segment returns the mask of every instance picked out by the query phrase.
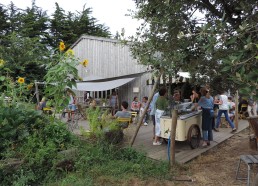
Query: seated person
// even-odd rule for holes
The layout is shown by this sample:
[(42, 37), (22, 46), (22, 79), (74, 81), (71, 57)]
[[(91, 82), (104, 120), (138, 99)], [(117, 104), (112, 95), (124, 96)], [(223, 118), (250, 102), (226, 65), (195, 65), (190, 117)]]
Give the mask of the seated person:
[(92, 99), (91, 103), (90, 101), (90, 106), (92, 109), (96, 109), (97, 103), (95, 99)]
[(132, 103), (131, 104), (131, 111), (136, 112), (138, 113), (136, 114), (139, 114), (140, 108), (141, 107), (141, 103), (138, 101), (138, 97), (136, 96), (135, 96)]
[(46, 106), (46, 99), (44, 96), (41, 101), (39, 103), (37, 109), (39, 110), (43, 110)]
[[(121, 107), (122, 111), (117, 111), (115, 115), (113, 116), (110, 117), (112, 118), (131, 118), (131, 114), (128, 110), (127, 112), (128, 104), (128, 102), (124, 101), (121, 103)], [(119, 123), (119, 126), (124, 129), (125, 128), (127, 128), (129, 124), (128, 122), (124, 123)]]

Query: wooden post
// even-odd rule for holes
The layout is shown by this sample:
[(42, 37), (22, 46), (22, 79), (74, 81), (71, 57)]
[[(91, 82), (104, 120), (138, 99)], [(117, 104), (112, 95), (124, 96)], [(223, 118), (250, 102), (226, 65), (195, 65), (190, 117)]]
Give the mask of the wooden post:
[(148, 108), (149, 108), (150, 102), (151, 102), (154, 95), (154, 93), (155, 91), (160, 78), (163, 73), (163, 71), (159, 71), (161, 72), (157, 78), (157, 80), (154, 85), (150, 94), (149, 98), (147, 102), (147, 104), (144, 110), (142, 115), (138, 121), (137, 126), (137, 127), (133, 136), (131, 139), (129, 146), (132, 147), (133, 144), (135, 140), (139, 130), (141, 126), (141, 124), (146, 113)]
[(174, 109), (170, 112), (172, 112), (172, 121), (171, 125), (170, 138), (170, 163), (169, 161), (170, 165), (170, 169), (172, 168), (175, 163), (175, 142), (176, 132), (177, 122), (178, 114), (178, 110)]
[(39, 95), (38, 84), (35, 80), (34, 84), (35, 82), (35, 91), (37, 102), (37, 106), (39, 104), (40, 100), (39, 99)]
[(238, 129), (239, 118), (238, 117), (238, 96), (239, 98), (238, 90), (236, 91), (235, 102), (235, 128)]

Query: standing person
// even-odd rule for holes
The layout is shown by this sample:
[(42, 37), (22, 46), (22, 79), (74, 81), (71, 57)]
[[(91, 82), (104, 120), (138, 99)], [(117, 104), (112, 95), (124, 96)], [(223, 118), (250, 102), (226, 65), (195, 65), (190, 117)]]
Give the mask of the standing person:
[(77, 97), (73, 96), (72, 92), (68, 91), (68, 97), (69, 101), (68, 108), (69, 112), (68, 110), (68, 121), (71, 121), (71, 118), (73, 121), (74, 113), (75, 109), (76, 111), (76, 98)]
[(116, 114), (115, 113), (118, 108), (119, 103), (118, 102), (118, 96), (116, 92), (114, 91), (113, 90), (112, 94), (109, 99), (109, 106), (111, 106), (111, 112), (112, 116)]
[(247, 109), (249, 117), (256, 116), (257, 116), (257, 104), (252, 97), (248, 99), (248, 105)]
[(138, 101), (138, 97), (136, 96), (135, 96), (131, 104), (131, 111), (136, 112), (137, 112), (138, 115), (140, 110), (141, 104), (142, 103)]
[(216, 121), (215, 129), (213, 129), (217, 132), (219, 132), (219, 131), (218, 127), (221, 121), (221, 116), (223, 112), (224, 114), (225, 118), (228, 123), (229, 123), (231, 128), (232, 128), (232, 132), (235, 132), (236, 130), (234, 123), (231, 121), (228, 115), (228, 111), (229, 107), (228, 102), (228, 97), (226, 95), (225, 91), (221, 91), (221, 96), (220, 94), (219, 99), (216, 104), (220, 105), (219, 106), (219, 109)]
[(211, 97), (209, 91), (206, 87), (202, 87), (200, 91), (201, 95), (200, 100), (199, 98), (198, 105), (201, 107), (202, 111), (202, 126), (203, 142), (202, 147), (206, 147), (210, 145), (210, 141), (214, 140), (213, 139), (212, 130), (212, 123), (214, 116), (214, 109), (213, 111), (214, 105), (214, 101), (212, 95)]
[(192, 95), (190, 97), (192, 104), (191, 110), (193, 111), (194, 110), (198, 110), (198, 102), (200, 98), (199, 94), (195, 91), (197, 90), (192, 90)]
[[(144, 110), (147, 105), (148, 97), (144, 96), (146, 97), (143, 97), (140, 110), (141, 116)], [(143, 119), (143, 122), (144, 126), (148, 126), (149, 116), (149, 109), (148, 109)]]
[(159, 95), (161, 95), (157, 98), (156, 105), (155, 122), (156, 123), (155, 128), (155, 138), (153, 144), (154, 145), (159, 145), (163, 144), (159, 141), (160, 139), (161, 132), (160, 127), (160, 118), (163, 114), (167, 108), (169, 104), (168, 105), (168, 101), (166, 97), (165, 96), (167, 91), (165, 90), (167, 89), (162, 89), (159, 91)]
[(231, 121), (233, 122), (235, 118), (235, 110), (236, 106), (234, 102), (233, 103), (233, 99), (230, 95), (228, 98), (229, 108), (229, 116)]
[(192, 103), (198, 103), (199, 99), (199, 94), (195, 91), (197, 90), (192, 90), (192, 95), (190, 97)]
[(154, 95), (152, 100), (150, 104), (150, 109), (149, 107), (150, 111), (150, 115), (152, 120), (153, 126), (153, 139), (155, 139), (155, 122), (156, 124), (155, 119), (156, 106), (156, 102), (159, 96), (159, 92), (156, 92)]

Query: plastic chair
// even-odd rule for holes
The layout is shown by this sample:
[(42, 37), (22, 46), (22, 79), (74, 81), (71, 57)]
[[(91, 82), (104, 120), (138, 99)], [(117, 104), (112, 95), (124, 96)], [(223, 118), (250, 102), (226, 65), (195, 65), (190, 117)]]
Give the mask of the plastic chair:
[(125, 128), (128, 128), (131, 123), (132, 120), (131, 117), (129, 118), (117, 118), (117, 121), (120, 123), (128, 123), (128, 126)]
[(130, 125), (131, 121), (131, 118), (117, 118), (117, 121), (120, 122), (128, 122)]
[(131, 111), (130, 114), (131, 112), (132, 121), (133, 119), (134, 123), (137, 122), (137, 116), (138, 116), (137, 112)]
[(53, 113), (53, 109), (50, 107), (44, 107), (43, 109), (43, 113), (48, 115), (52, 115)]

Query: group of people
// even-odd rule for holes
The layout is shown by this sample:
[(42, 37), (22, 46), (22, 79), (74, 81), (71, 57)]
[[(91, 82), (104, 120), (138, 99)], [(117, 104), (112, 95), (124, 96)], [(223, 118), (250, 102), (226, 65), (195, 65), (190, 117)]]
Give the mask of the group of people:
[[(228, 124), (232, 128), (232, 132), (236, 132), (236, 128), (234, 122), (235, 113), (234, 113), (236, 105), (233, 101), (232, 97), (228, 97), (225, 91), (221, 91), (220, 95), (218, 95), (213, 98), (210, 93), (209, 88), (205, 87), (202, 87), (199, 92), (192, 90), (192, 94), (190, 97), (191, 101), (193, 104), (192, 110), (202, 110), (202, 130), (203, 142), (202, 147), (209, 146), (213, 138), (212, 130), (219, 132), (219, 126), (221, 122), (221, 117), (223, 113)], [(171, 104), (167, 98), (167, 92), (166, 88), (160, 88), (160, 90), (154, 94), (153, 98), (144, 116), (143, 121), (143, 125), (147, 126), (149, 121), (149, 116), (151, 118), (153, 125), (153, 145), (160, 145), (162, 144), (160, 140), (161, 133), (160, 126), (160, 119), (166, 110)], [(136, 112), (141, 115), (147, 106), (148, 97), (146, 96), (142, 97), (142, 102), (139, 101), (137, 96), (135, 96), (131, 104), (130, 111), (128, 109), (129, 105), (127, 101), (121, 102), (121, 111), (119, 108), (118, 95), (113, 91), (108, 103), (111, 107), (111, 113), (113, 118), (119, 118), (117, 117), (127, 118), (131, 117), (131, 111)], [(68, 91), (68, 97), (69, 103), (67, 107), (70, 111), (75, 111), (76, 107), (76, 98), (72, 93)], [(257, 116), (257, 104), (253, 101), (248, 108), (249, 115)], [(173, 99), (174, 103), (181, 101), (180, 91), (175, 90), (173, 95)], [(38, 110), (43, 110), (44, 107), (46, 107), (46, 99), (42, 97), (42, 99), (38, 106)], [(71, 120), (72, 115), (70, 114), (73, 112), (68, 112), (68, 120)], [(218, 111), (216, 117), (214, 111), (218, 107)]]
[[(139, 114), (142, 115), (145, 108), (147, 104), (148, 98), (149, 97), (145, 96), (142, 98), (142, 102), (139, 101), (137, 96), (136, 95), (133, 99), (133, 101), (131, 103), (130, 111), (135, 112), (136, 112), (138, 116)], [(109, 105), (111, 108), (111, 112), (112, 116), (115, 116), (119, 109), (119, 105), (118, 96), (116, 92), (114, 91), (113, 90), (112, 94), (109, 99)], [(144, 117), (143, 121), (143, 125), (147, 126), (148, 125), (149, 115), (149, 110), (148, 110)], [(127, 103), (128, 107), (129, 107), (128, 101)], [(122, 108), (122, 103), (121, 106)], [(125, 100), (124, 102), (126, 102)], [(126, 109), (128, 109), (127, 107)]]
[[(74, 116), (74, 112), (76, 109), (77, 100), (75, 96), (76, 95), (71, 92), (73, 91), (67, 91), (67, 96), (64, 96), (64, 99), (68, 99), (68, 104), (65, 108), (65, 110), (66, 110), (70, 111), (66, 113), (68, 113), (68, 121), (71, 121), (72, 120)], [(47, 103), (46, 97), (43, 97), (40, 102), (39, 102), (37, 106), (37, 110), (41, 110), (43, 111), (45, 107), (46, 109)], [(64, 118), (66, 112), (63, 112), (62, 115)]]
[[(153, 98), (143, 118), (143, 125), (147, 126), (148, 125), (149, 117), (151, 117), (153, 124), (153, 132), (154, 138), (153, 145), (161, 145), (160, 138), (160, 132), (161, 134), (160, 125), (160, 118), (163, 114), (169, 105), (169, 103), (166, 97), (167, 92), (166, 88), (161, 88), (153, 97)], [(131, 108), (130, 110), (137, 113), (138, 114), (142, 115), (144, 110), (147, 106), (148, 97), (144, 96), (142, 99), (142, 102), (139, 101), (137, 96), (135, 96), (131, 104)], [(121, 105), (121, 111), (117, 111), (112, 117), (114, 118), (123, 117), (131, 117), (131, 112), (127, 110), (129, 105), (127, 101), (123, 101)]]
[[(235, 113), (234, 112), (235, 105), (233, 101), (232, 102), (232, 97), (228, 97), (225, 92), (226, 91), (221, 91), (220, 95), (219, 95), (214, 98), (210, 95), (210, 90), (206, 87), (202, 87), (199, 92), (193, 90), (190, 98), (193, 105), (192, 110), (197, 110), (202, 109), (202, 130), (203, 142), (202, 147), (209, 146), (213, 138), (212, 130), (219, 132), (219, 127), (221, 120), (222, 114), (224, 114), (226, 120), (229, 124), (232, 129), (232, 132), (236, 132), (236, 128), (234, 122), (233, 123)], [(166, 97), (166, 89), (162, 88), (154, 95), (151, 103), (150, 104), (150, 115), (152, 119), (154, 126), (153, 130), (154, 138), (153, 145), (161, 145), (160, 138), (161, 133), (160, 128), (160, 118), (163, 114), (165, 110), (169, 107), (169, 103)], [(180, 95), (180, 91), (174, 91), (173, 100), (175, 102), (180, 102), (181, 100)], [(218, 106), (218, 111), (215, 117), (214, 109)]]
[[(232, 127), (232, 132), (236, 132), (236, 130), (235, 126), (233, 122), (229, 117), (228, 112), (229, 109), (228, 98), (224, 91), (221, 91), (221, 94), (214, 99), (210, 94), (209, 90), (205, 87), (204, 87), (200, 89), (201, 96), (198, 102), (198, 106), (200, 106), (202, 110), (202, 126), (203, 142), (202, 147), (205, 147), (210, 145), (210, 141), (212, 141), (213, 140), (212, 129), (217, 132), (219, 132), (219, 126), (221, 121), (221, 117), (223, 113), (224, 115), (226, 120), (230, 125), (231, 129)], [(219, 108), (216, 119), (216, 123), (215, 120), (214, 109), (214, 105), (218, 105)]]

